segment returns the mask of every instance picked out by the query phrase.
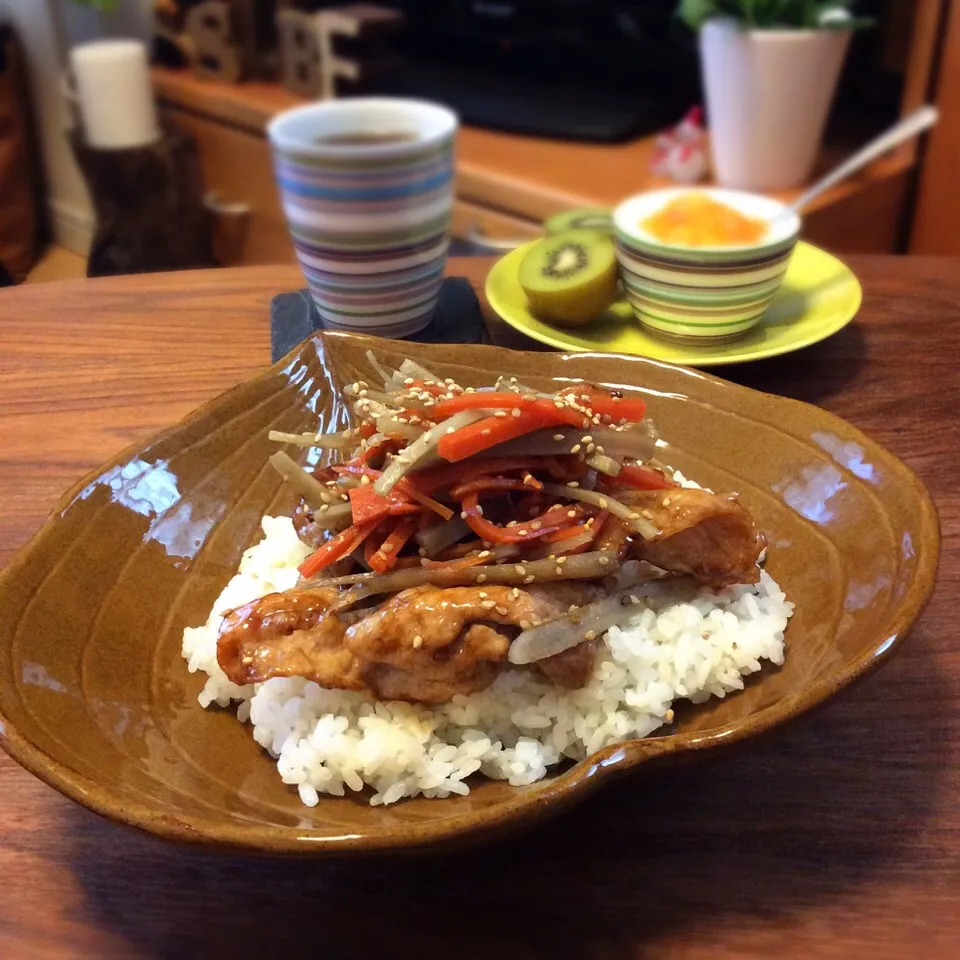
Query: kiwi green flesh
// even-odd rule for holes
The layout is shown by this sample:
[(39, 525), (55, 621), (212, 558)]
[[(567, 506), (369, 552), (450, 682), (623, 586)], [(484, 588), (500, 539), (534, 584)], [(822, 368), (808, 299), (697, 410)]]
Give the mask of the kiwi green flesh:
[(590, 231), (569, 231), (537, 242), (527, 253), (520, 266), (519, 279), (523, 288), (549, 291), (574, 290), (596, 278), (616, 271), (616, 254), (613, 242)]
[(531, 247), (520, 264), (519, 281), (527, 296), (531, 311), (540, 318), (564, 326), (578, 326), (599, 316), (617, 297), (617, 269), (615, 248), (612, 239), (593, 232), (581, 230), (568, 232), (539, 241)]

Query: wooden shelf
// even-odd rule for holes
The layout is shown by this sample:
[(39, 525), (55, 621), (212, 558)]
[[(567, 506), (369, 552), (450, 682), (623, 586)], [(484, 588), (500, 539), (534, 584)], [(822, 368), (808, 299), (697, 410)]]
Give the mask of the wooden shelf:
[[(560, 141), (514, 135), (466, 126), (459, 133), (457, 152), (457, 196), (461, 201), (493, 211), (535, 227), (553, 213), (575, 206), (611, 206), (631, 194), (670, 183), (649, 173), (655, 140), (651, 137), (614, 145)], [(892, 251), (897, 243), (909, 172), (916, 163), (912, 154), (902, 151), (881, 160), (822, 196), (807, 213), (805, 233), (815, 241), (841, 250)], [(198, 80), (189, 71), (158, 68), (152, 73), (160, 105), (188, 120), (202, 118), (262, 141), (267, 123), (276, 113), (308, 101), (277, 85), (258, 82), (228, 84)], [(833, 165), (842, 155), (826, 149), (821, 160), (821, 169)], [(801, 191), (789, 191), (775, 195), (789, 201)]]

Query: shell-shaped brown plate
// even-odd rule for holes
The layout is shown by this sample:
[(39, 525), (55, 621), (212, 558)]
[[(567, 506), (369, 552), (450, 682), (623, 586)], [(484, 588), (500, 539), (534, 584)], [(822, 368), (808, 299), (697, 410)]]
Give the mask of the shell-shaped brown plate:
[[(307, 342), (265, 373), (218, 398), (141, 449), (124, 451), (69, 492), (38, 534), (4, 573), (0, 584), (0, 740), (10, 754), (47, 783), (99, 813), (170, 838), (250, 850), (311, 855), (403, 848), (471, 839), (532, 823), (640, 764), (670, 762), (769, 730), (822, 702), (892, 654), (922, 609), (933, 587), (939, 548), (937, 513), (921, 483), (907, 467), (848, 424), (812, 406), (751, 391), (694, 371), (636, 357), (526, 353), (482, 346), (426, 346), (329, 333)], [(384, 364), (396, 366), (408, 355), (465, 385), (484, 385), (505, 373), (544, 390), (580, 378), (643, 395), (666, 446), (662, 458), (713, 489), (739, 492), (769, 541), (768, 568), (796, 604), (783, 669), (767, 668), (740, 694), (684, 711), (668, 734), (611, 747), (532, 786), (519, 788), (475, 778), (470, 796), (370, 807), (364, 798), (327, 798), (307, 809), (231, 710), (201, 710), (196, 699), (202, 679), (188, 673), (179, 653), (183, 627), (200, 624), (248, 545), (258, 539), (260, 517), (291, 505), (267, 459), (273, 448), (267, 430), (333, 429), (347, 422), (341, 386), (358, 379), (375, 380), (365, 351), (372, 349)]]

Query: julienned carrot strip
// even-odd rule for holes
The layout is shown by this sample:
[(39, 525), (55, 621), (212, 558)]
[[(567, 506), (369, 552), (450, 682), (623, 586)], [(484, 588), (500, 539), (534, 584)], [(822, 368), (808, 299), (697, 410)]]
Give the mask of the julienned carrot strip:
[(620, 472), (615, 479), (615, 485), (626, 485), (645, 490), (671, 489), (677, 485), (667, 479), (664, 475), (654, 469), (637, 465), (622, 465)]
[[(416, 487), (405, 479), (401, 479), (394, 487), (394, 491), (408, 500), (413, 500), (436, 513), (444, 519), (450, 519), (453, 515), (453, 511), (424, 493), (422, 489)], [(338, 472), (346, 473), (356, 476), (366, 476), (372, 480), (378, 479), (382, 471), (352, 463), (334, 465), (332, 469)]]
[(486, 409), (527, 412), (538, 411), (544, 416), (547, 422), (557, 424), (564, 423), (580, 428), (588, 426), (590, 421), (582, 412), (576, 410), (565, 401), (559, 398), (556, 402), (550, 399), (509, 392), (477, 392), (463, 394), (449, 400), (441, 401), (430, 408), (430, 418), (441, 420), (463, 410)]
[[(498, 477), (483, 477), (458, 485), (450, 490), (451, 499), (460, 500), (472, 493), (479, 493), (502, 492), (516, 490), (534, 491), (538, 488), (525, 479)], [(539, 484), (539, 489), (542, 489), (542, 484)]]
[(442, 458), (451, 462), (457, 462), (476, 455), (492, 447), (540, 429), (548, 425), (557, 423), (556, 418), (538, 409), (522, 411), (515, 415), (500, 417), (493, 416), (462, 427), (453, 433), (441, 437), (438, 443), (437, 451)]
[(391, 491), (386, 497), (382, 497), (374, 491), (372, 484), (358, 486), (351, 489), (349, 495), (353, 524), (367, 523), (374, 520), (378, 522), (390, 515), (396, 515), (395, 510), (403, 506), (413, 506), (407, 503), (407, 499), (399, 491)]
[(560, 391), (560, 397), (569, 397), (576, 403), (603, 417), (608, 417), (615, 422), (622, 420), (636, 422), (642, 420), (646, 412), (646, 403), (638, 398), (624, 398), (587, 384), (577, 384)]
[(536, 541), (562, 528), (577, 524), (584, 515), (584, 510), (574, 507), (551, 510), (534, 519), (521, 522), (513, 527), (500, 526), (484, 518), (479, 503), (479, 493), (470, 493), (462, 501), (463, 513), (468, 524), (482, 539), (495, 543), (519, 543)]
[(301, 576), (306, 579), (314, 576), (325, 567), (355, 551), (376, 527), (376, 521), (364, 524), (352, 525), (339, 533), (324, 544), (298, 567)]
[(365, 558), (373, 570), (379, 573), (387, 572), (395, 563), (400, 551), (416, 530), (417, 522), (415, 518), (408, 517), (399, 519), (379, 547)]

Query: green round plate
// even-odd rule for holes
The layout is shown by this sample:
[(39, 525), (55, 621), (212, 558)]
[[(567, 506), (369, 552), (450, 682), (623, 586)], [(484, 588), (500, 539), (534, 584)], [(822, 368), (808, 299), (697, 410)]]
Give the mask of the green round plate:
[(618, 301), (605, 314), (584, 328), (564, 329), (539, 320), (530, 311), (518, 279), (519, 265), (531, 243), (520, 247), (498, 260), (489, 274), (485, 289), (490, 306), (506, 323), (537, 341), (568, 351), (632, 354), (689, 366), (702, 367), (745, 362), (789, 353), (823, 340), (842, 329), (856, 316), (862, 301), (861, 286), (852, 271), (837, 258), (808, 243), (798, 243), (781, 288), (759, 325), (732, 343), (698, 346), (668, 342), (645, 333), (625, 300)]

